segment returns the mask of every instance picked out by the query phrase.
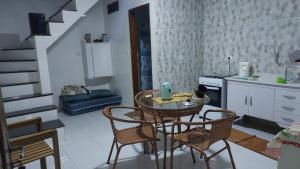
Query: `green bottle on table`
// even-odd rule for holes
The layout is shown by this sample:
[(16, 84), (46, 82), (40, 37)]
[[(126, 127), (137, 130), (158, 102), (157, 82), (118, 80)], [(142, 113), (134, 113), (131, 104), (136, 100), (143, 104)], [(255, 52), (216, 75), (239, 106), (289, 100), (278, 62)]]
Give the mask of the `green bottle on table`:
[(171, 100), (172, 98), (172, 91), (171, 86), (169, 82), (164, 82), (161, 86), (161, 99), (164, 100)]

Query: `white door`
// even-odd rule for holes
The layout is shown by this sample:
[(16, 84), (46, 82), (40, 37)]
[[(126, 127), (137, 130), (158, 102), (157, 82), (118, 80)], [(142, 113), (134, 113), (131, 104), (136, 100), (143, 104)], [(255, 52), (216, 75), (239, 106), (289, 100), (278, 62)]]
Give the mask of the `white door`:
[(112, 66), (111, 49), (111, 44), (109, 43), (94, 43), (93, 48), (94, 69), (95, 78), (96, 77), (102, 77), (113, 76)]
[(236, 112), (236, 115), (241, 117), (244, 115), (248, 114), (248, 105), (249, 101), (248, 92), (248, 86), (240, 84), (230, 83), (228, 84), (227, 93), (227, 109), (231, 110)]
[(271, 88), (259, 86), (249, 86), (249, 111), (249, 115), (263, 119), (269, 120), (272, 121), (274, 120), (274, 107), (275, 89), (273, 88)]

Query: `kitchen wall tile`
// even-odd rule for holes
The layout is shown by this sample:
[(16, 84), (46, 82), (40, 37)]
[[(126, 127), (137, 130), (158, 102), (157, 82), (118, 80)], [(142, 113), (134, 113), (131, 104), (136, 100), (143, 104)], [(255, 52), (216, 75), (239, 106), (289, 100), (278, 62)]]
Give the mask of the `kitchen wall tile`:
[(156, 47), (152, 55), (156, 57), (154, 67), (158, 72), (157, 79), (153, 79), (155, 84), (160, 84), (165, 81), (169, 81), (175, 90), (193, 90), (197, 87), (199, 74), (201, 74), (203, 58), (202, 30), (203, 22), (203, 6), (202, 1), (196, 0), (166, 0), (162, 1), (156, 1), (156, 22), (156, 26), (154, 29), (155, 35), (155, 39), (154, 43)]
[(203, 71), (207, 73), (223, 73), (228, 71), (228, 64), (226, 60), (226, 56), (233, 55), (232, 66), (233, 72), (238, 73), (238, 63), (241, 61), (250, 61), (256, 72), (275, 73), (284, 73), (284, 66), (280, 66), (276, 64), (273, 50), (271, 46), (275, 46), (276, 50), (280, 52), (279, 62), (285, 65), (289, 64), (288, 56), (293, 51), (300, 48), (300, 18), (297, 18), (300, 0), (241, 0), (220, 0), (218, 1), (204, 0), (203, 43), (204, 49), (204, 60)]

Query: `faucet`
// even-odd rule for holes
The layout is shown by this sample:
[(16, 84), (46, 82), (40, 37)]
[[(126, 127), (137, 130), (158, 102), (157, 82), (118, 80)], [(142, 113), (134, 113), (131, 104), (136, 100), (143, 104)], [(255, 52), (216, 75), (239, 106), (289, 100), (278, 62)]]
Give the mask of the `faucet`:
[(275, 62), (277, 64), (280, 66), (284, 66), (283, 65), (282, 63), (279, 63), (279, 59), (280, 55), (279, 51), (276, 51), (275, 45), (271, 45), (270, 48), (271, 50), (272, 48), (274, 52)]

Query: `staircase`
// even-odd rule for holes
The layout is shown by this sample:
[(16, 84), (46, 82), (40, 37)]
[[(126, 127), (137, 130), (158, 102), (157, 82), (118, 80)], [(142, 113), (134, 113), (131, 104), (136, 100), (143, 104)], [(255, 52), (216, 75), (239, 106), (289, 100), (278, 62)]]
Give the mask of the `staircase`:
[(31, 35), (19, 44), (16, 44), (16, 48), (2, 49), (2, 53), (0, 56), (0, 86), (2, 91), (4, 106), (7, 122), (11, 123), (26, 119), (37, 117), (41, 117), (44, 122), (53, 122), (53, 125), (58, 120), (57, 113), (57, 107), (53, 103), (50, 79), (48, 67), (47, 50), (53, 44), (69, 29), (91, 8), (100, 0), (70, 0), (65, 4), (54, 14), (48, 20), (50, 35)]

